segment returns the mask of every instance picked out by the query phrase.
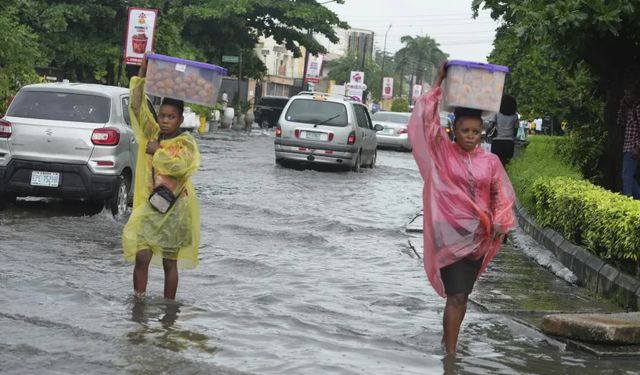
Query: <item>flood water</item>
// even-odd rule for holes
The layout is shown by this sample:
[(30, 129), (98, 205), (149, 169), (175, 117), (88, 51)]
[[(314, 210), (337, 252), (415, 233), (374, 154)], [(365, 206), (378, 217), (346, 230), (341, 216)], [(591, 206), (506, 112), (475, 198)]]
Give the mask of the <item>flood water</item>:
[(148, 297), (139, 303), (132, 298), (132, 266), (123, 261), (120, 237), (123, 224), (104, 212), (95, 215), (76, 205), (40, 200), (21, 201), (0, 213), (0, 374), (442, 374), (638, 374), (638, 361), (600, 359), (548, 343), (542, 335), (503, 316), (470, 309), (463, 325), (458, 358), (444, 362), (440, 345), (443, 302), (428, 285), (421, 263), (408, 246), (404, 226), (420, 208), (422, 183), (410, 153), (380, 151), (377, 168), (360, 173), (286, 169), (274, 165), (273, 136), (254, 133), (251, 137), (220, 132), (199, 140), (203, 166), (194, 178), (201, 207), (202, 233), (199, 268), (181, 271), (176, 303), (162, 300), (163, 272), (158, 268), (151, 269)]

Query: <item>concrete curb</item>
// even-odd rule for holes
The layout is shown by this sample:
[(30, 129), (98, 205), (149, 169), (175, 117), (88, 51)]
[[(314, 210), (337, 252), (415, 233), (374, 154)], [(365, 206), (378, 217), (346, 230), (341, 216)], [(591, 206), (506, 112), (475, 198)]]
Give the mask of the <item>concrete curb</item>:
[(567, 240), (560, 234), (549, 228), (540, 228), (524, 207), (517, 202), (515, 210), (518, 221), (522, 229), (556, 255), (559, 260), (577, 276), (579, 285), (583, 286), (596, 293), (614, 300), (623, 307), (637, 311), (640, 305), (640, 281), (606, 263), (583, 247), (577, 246)]

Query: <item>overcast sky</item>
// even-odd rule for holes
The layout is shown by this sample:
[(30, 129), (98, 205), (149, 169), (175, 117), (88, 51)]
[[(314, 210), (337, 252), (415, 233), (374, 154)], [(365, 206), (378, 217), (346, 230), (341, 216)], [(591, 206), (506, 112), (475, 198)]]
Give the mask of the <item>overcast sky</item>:
[(392, 26), (387, 35), (386, 51), (395, 52), (403, 46), (399, 39), (405, 35), (428, 35), (437, 41), (444, 52), (449, 54), (449, 58), (482, 62), (486, 62), (487, 58), (491, 51), (497, 23), (490, 18), (488, 12), (482, 12), (477, 19), (472, 19), (471, 0), (346, 0), (345, 4), (329, 3), (324, 5), (336, 12), (341, 19), (349, 23), (352, 28), (358, 28), (370, 30), (375, 33), (375, 47), (382, 50), (384, 46), (384, 35), (391, 23)]

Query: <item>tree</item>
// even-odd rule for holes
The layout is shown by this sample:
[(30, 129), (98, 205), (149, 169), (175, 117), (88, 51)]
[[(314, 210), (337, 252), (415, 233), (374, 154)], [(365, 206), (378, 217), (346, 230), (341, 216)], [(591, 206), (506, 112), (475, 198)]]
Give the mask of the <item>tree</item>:
[[(350, 72), (359, 70), (359, 60), (357, 54), (349, 54), (338, 59), (325, 62), (325, 66), (328, 70), (328, 78), (334, 80), (338, 83), (348, 83), (350, 79)], [(365, 61), (364, 74), (365, 82), (367, 86), (367, 92), (371, 93), (374, 100), (379, 100), (381, 93), (381, 68), (372, 58), (366, 58)]]
[[(323, 35), (333, 42), (338, 42), (334, 27), (348, 27), (334, 13), (314, 0), (243, 0), (239, 1), (217, 0), (84, 0), (13, 0), (18, 4), (20, 23), (33, 30), (39, 37), (39, 48), (47, 65), (62, 69), (70, 79), (81, 81), (100, 81), (112, 84), (127, 82), (123, 79), (122, 44), (128, 6), (136, 6), (159, 9), (155, 52), (222, 65), (222, 55), (243, 53), (246, 76), (259, 77), (266, 69), (252, 50), (260, 36), (272, 37), (300, 57), (300, 46), (304, 46), (314, 54), (326, 52), (324, 47), (308, 34), (309, 30)], [(237, 66), (229, 66), (233, 75)]]
[(560, 0), (552, 2), (540, 0), (515, 1), (497, 0), (473, 0), (472, 8), (476, 15), (480, 7), (491, 10), (492, 18), (502, 20), (507, 28), (513, 29), (515, 35), (528, 45), (547, 41), (549, 47), (568, 70), (573, 71), (583, 63), (595, 77), (604, 99), (604, 129), (607, 135), (605, 150), (599, 166), (603, 176), (603, 186), (619, 192), (621, 185), (621, 149), (624, 132), (616, 124), (616, 114), (625, 84), (636, 81), (640, 72), (640, 4), (633, 0), (594, 0), (588, 1)]
[(36, 77), (33, 62), (38, 61), (40, 57), (38, 46), (38, 38), (29, 27), (19, 24), (17, 9), (17, 5), (15, 1), (5, 1), (0, 4), (0, 29), (7, 31), (0, 33), (0, 73), (0, 113), (4, 113), (6, 109), (7, 97), (16, 91), (21, 85), (35, 81)]
[(429, 36), (417, 36), (413, 37), (408, 35), (401, 37), (401, 42), (406, 45), (399, 51), (402, 57), (406, 58), (410, 62), (413, 68), (417, 84), (424, 84), (425, 78), (429, 83), (433, 80), (440, 64), (447, 59), (448, 55), (441, 51), (437, 42)]

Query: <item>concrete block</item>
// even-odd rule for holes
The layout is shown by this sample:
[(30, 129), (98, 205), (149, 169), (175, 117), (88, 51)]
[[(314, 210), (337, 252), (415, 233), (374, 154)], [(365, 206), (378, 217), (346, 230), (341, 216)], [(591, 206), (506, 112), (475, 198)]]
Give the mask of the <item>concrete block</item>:
[(557, 257), (560, 251), (559, 249), (566, 240), (565, 239), (560, 233), (555, 232), (555, 234), (551, 237), (552, 247), (550, 250), (553, 252), (556, 257)]
[(617, 301), (624, 306), (634, 310), (638, 310), (638, 304), (636, 296), (636, 293), (640, 287), (640, 282), (634, 278), (625, 273), (620, 272), (614, 281), (614, 285), (612, 298)]
[(571, 269), (578, 278), (580, 286), (585, 286), (586, 267), (586, 263), (590, 255), (588, 251), (576, 245), (572, 260), (571, 262), (571, 266), (567, 268)]
[(542, 245), (547, 249), (553, 252), (552, 248), (553, 248), (554, 245), (551, 239), (555, 234), (557, 234), (553, 229), (546, 227), (542, 230)]
[(614, 293), (615, 284), (615, 280), (621, 272), (613, 267), (607, 264), (606, 264), (599, 270), (597, 289), (597, 293), (598, 293), (606, 297), (612, 297)]
[(548, 315), (543, 318), (542, 325), (542, 329), (545, 333), (577, 340), (607, 344), (622, 344), (627, 345), (636, 344), (640, 344), (640, 312), (632, 313), (602, 314), (558, 314)]
[(586, 287), (590, 290), (596, 292), (597, 290), (599, 279), (599, 273), (602, 268), (605, 264), (600, 258), (589, 252), (587, 252), (588, 256), (585, 263), (584, 268), (584, 276), (583, 282)]
[(578, 249), (582, 250), (577, 246), (567, 241), (565, 241), (558, 249), (557, 259), (566, 267), (574, 271), (571, 267), (573, 262), (574, 256)]

